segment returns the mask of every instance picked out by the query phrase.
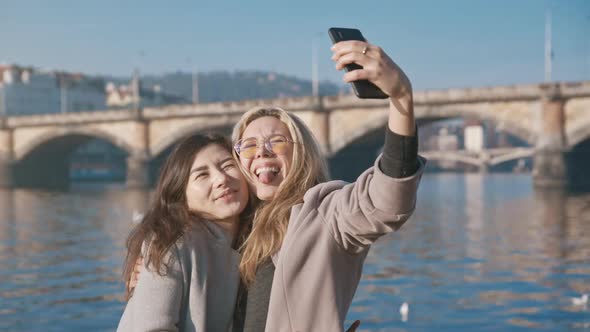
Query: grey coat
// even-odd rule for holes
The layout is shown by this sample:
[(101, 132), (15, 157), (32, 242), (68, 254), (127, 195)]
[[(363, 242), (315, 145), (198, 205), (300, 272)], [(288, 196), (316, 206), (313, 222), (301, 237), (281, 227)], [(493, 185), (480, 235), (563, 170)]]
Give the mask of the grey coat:
[(381, 236), (396, 230), (409, 218), (415, 209), (417, 188), (424, 168), (425, 160), (419, 157), (420, 167), (414, 175), (406, 178), (392, 178), (385, 175), (378, 167), (379, 158), (373, 167), (364, 172), (355, 182), (350, 184), (340, 181), (333, 181), (316, 185), (305, 194), (303, 203), (292, 208), (288, 229), (279, 252), (272, 257), (275, 267), (265, 331), (280, 332), (344, 331), (343, 324), (361, 276), (363, 264), (371, 244)]
[(144, 266), (133, 294), (125, 309), (117, 331), (230, 331), (239, 282), (239, 273), (238, 268), (240, 256), (231, 246), (230, 240), (223, 229), (214, 223), (205, 221), (197, 224), (170, 249), (167, 258), (170, 268), (167, 276), (160, 276), (151, 268)]

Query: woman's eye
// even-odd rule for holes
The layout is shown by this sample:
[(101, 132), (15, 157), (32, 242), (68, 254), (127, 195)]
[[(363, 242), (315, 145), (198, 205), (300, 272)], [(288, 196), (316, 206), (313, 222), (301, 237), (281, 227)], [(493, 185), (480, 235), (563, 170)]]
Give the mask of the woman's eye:
[(250, 140), (249, 141), (245, 141), (241, 144), (241, 148), (244, 149), (255, 148), (256, 146), (256, 141)]
[(282, 143), (286, 142), (286, 138), (285, 138), (281, 136), (274, 136), (276, 137), (272, 137), (270, 140), (271, 143)]
[(230, 163), (223, 166), (224, 171), (225, 170), (233, 169), (236, 166), (232, 163)]
[(194, 179), (197, 180), (203, 179), (207, 177), (208, 174), (206, 173), (200, 173), (196, 175)]

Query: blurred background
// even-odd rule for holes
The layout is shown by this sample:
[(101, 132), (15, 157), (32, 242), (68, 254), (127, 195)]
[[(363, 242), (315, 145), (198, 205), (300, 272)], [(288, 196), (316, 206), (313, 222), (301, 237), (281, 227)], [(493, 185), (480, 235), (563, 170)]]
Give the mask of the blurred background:
[(331, 60), (329, 27), (355, 27), (372, 43), (381, 46), (408, 75), (413, 84), (421, 154), (430, 159), (419, 192), (418, 207), (410, 222), (399, 232), (380, 239), (371, 251), (347, 321), (362, 320), (360, 331), (525, 331), (590, 330), (590, 312), (584, 294), (590, 293), (590, 4), (585, 0), (459, 1), (296, 1), (202, 2), (110, 1), (0, 1), (0, 331), (114, 331), (124, 308), (121, 274), (126, 236), (145, 211), (158, 171), (174, 144), (191, 132), (216, 130), (229, 134), (240, 115), (252, 106), (273, 104), (294, 112), (310, 125), (329, 162), (333, 178), (353, 181), (381, 153), (388, 101), (356, 99)]

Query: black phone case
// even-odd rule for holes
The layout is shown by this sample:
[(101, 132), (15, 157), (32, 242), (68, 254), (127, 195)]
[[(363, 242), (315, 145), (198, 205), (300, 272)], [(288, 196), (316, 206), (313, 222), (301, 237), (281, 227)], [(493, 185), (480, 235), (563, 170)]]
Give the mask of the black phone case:
[[(358, 98), (369, 99), (384, 99), (390, 97), (372, 83), (367, 80), (359, 80), (351, 82), (355, 94)], [(328, 33), (333, 43), (334, 44), (341, 41), (348, 40), (353, 40), (366, 41), (359, 29), (341, 28), (333, 28), (328, 29)], [(359, 65), (354, 63), (345, 66), (345, 70), (348, 72), (363, 68)]]

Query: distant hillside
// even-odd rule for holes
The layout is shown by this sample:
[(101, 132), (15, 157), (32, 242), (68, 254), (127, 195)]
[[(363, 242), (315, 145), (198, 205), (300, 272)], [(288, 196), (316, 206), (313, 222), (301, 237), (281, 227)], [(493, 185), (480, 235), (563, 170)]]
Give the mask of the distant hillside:
[[(232, 101), (250, 99), (266, 99), (287, 96), (312, 96), (312, 81), (305, 80), (290, 76), (275, 73), (259, 71), (239, 71), (233, 72), (217, 71), (198, 74), (199, 102)], [(160, 85), (163, 94), (177, 96), (188, 101), (192, 100), (192, 73), (180, 72), (156, 75), (141, 76), (141, 82), (142, 90), (152, 90), (154, 85)], [(330, 82), (320, 82), (320, 95), (336, 95), (346, 86), (339, 86)], [(120, 78), (107, 78), (106, 81), (113, 81), (119, 84), (127, 84), (130, 79)]]

